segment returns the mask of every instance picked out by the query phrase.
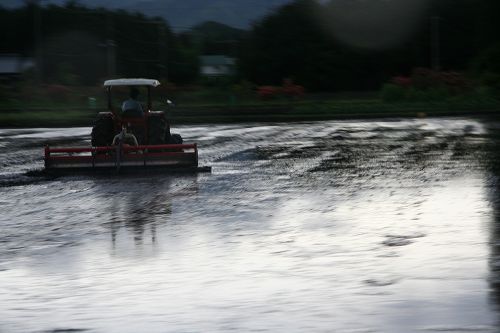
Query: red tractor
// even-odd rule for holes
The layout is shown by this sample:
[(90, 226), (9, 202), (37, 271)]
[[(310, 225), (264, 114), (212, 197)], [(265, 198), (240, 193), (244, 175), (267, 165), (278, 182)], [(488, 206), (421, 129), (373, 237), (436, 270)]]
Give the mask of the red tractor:
[[(105, 81), (103, 86), (106, 88), (108, 100), (108, 111), (99, 113), (92, 130), (92, 147), (109, 146), (113, 143), (113, 139), (121, 132), (123, 127), (127, 128), (127, 133), (135, 136), (139, 145), (182, 144), (182, 137), (178, 134), (171, 134), (169, 124), (163, 111), (152, 111), (151, 89), (160, 85), (159, 81), (148, 79), (118, 79)], [(113, 87), (124, 87), (122, 86), (130, 87), (131, 91), (138, 91), (136, 87), (145, 87), (147, 90), (147, 100), (146, 111), (129, 109), (130, 110), (116, 110), (112, 103)], [(137, 105), (142, 106), (137, 101)], [(128, 103), (125, 100), (124, 104)]]
[[(45, 169), (106, 168), (149, 167), (176, 167), (180, 168), (191, 167), (198, 168), (198, 152), (196, 144), (183, 144), (182, 137), (178, 134), (171, 134), (169, 124), (163, 111), (153, 111), (151, 93), (151, 89), (160, 85), (159, 81), (151, 79), (117, 79), (104, 81), (104, 86), (107, 91), (108, 101), (108, 111), (99, 113), (92, 130), (91, 137), (92, 147), (62, 148), (51, 148), (47, 146), (45, 150)], [(130, 90), (130, 99), (125, 101), (119, 109), (113, 105), (112, 95), (117, 87), (125, 87)], [(137, 101), (138, 87), (146, 88), (147, 94), (147, 105), (143, 105)]]

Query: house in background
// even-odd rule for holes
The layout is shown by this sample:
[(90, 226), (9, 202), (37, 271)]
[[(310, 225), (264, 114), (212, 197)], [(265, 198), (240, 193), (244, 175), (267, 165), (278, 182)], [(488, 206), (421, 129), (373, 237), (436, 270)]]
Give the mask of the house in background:
[(33, 58), (23, 57), (17, 54), (0, 54), (0, 79), (14, 78), (18, 77), (22, 74), (28, 70), (35, 68), (35, 62)]
[(206, 55), (204, 56), (200, 56), (200, 71), (202, 76), (211, 77), (226, 76), (234, 74), (235, 70), (235, 58), (228, 57), (223, 55)]

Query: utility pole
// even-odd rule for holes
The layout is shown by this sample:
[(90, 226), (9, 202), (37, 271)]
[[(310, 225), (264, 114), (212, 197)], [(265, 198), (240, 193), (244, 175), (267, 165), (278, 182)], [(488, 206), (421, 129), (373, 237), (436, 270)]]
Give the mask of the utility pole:
[(157, 24), (158, 28), (158, 35), (159, 57), (158, 61), (159, 75), (159, 79), (165, 79), (168, 83), (168, 48), (166, 35), (165, 30), (164, 23), (160, 20)]
[(106, 43), (107, 57), (107, 69), (108, 77), (110, 77), (111, 78), (115, 76), (116, 72), (116, 53), (115, 48), (116, 50), (116, 44), (114, 40), (112, 39), (107, 39)]
[(430, 52), (431, 68), (435, 71), (441, 71), (440, 48), (440, 26), (441, 18), (436, 15), (430, 18)]
[(33, 32), (34, 36), (34, 52), (36, 64), (36, 78), (38, 83), (40, 84), (44, 81), (43, 64), (43, 53), (42, 30), (42, 15), (41, 0), (34, 0), (33, 2), (34, 18), (33, 16), (34, 24), (34, 28)]
[(114, 27), (112, 15), (109, 11), (107, 14), (107, 35), (106, 46), (107, 68), (107, 74), (110, 79), (116, 75), (116, 44), (114, 40)]

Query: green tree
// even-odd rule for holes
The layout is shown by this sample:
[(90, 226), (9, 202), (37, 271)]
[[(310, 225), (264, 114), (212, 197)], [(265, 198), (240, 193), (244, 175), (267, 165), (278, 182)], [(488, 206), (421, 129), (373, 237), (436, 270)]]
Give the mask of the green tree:
[[(50, 5), (39, 8), (29, 1), (24, 7), (12, 9), (0, 8), (0, 29), (4, 32), (0, 41), (0, 53), (14, 53), (24, 56), (35, 57), (34, 22), (35, 13), (39, 9), (41, 20), (40, 42), (42, 46), (44, 81), (49, 82), (67, 81), (67, 75), (61, 75), (61, 64), (72, 69), (72, 75), (79, 78), (83, 84), (95, 84), (106, 78), (113, 64), (116, 69), (116, 76), (133, 77), (149, 77), (158, 78), (163, 77), (168, 73), (174, 83), (187, 83), (196, 79), (197, 63), (197, 56), (194, 56), (195, 50), (179, 42), (179, 36), (173, 33), (168, 25), (163, 19), (156, 17), (148, 17), (138, 13), (130, 13), (122, 10), (92, 9), (75, 2), (69, 2), (63, 6)], [(183, 65), (179, 66), (181, 60)]]

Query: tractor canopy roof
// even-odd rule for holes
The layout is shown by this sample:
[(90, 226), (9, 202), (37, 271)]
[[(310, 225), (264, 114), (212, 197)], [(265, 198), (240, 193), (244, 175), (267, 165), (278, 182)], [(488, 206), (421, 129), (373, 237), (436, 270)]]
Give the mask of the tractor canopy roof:
[(124, 78), (120, 79), (106, 80), (104, 83), (104, 87), (119, 86), (149, 86), (156, 87), (160, 85), (160, 83), (158, 80), (141, 78)]

